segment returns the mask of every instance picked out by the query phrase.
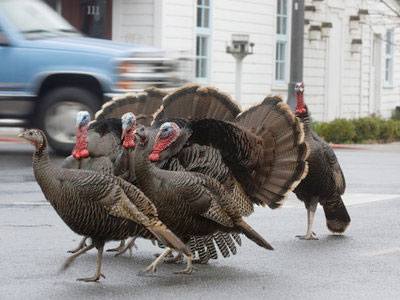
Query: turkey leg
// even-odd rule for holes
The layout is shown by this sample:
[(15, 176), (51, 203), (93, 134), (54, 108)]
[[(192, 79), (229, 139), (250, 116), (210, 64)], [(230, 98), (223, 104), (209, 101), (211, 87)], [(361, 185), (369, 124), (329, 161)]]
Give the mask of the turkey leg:
[(104, 243), (100, 246), (96, 246), (96, 247), (98, 251), (97, 271), (93, 277), (85, 278), (80, 278), (76, 279), (79, 281), (90, 282), (95, 282), (99, 280), (101, 276), (102, 277), (105, 278), (105, 277), (101, 272), (102, 258), (104, 247)]
[(307, 217), (308, 221), (307, 232), (305, 235), (299, 235), (295, 237), (298, 237), (299, 239), (308, 240), (318, 240), (318, 238), (314, 237), (315, 233), (312, 230), (313, 223), (316, 209), (317, 208), (318, 200), (314, 199), (313, 198), (310, 204), (307, 208)]
[(129, 249), (130, 255), (131, 257), (132, 255), (132, 249), (134, 246), (137, 250), (139, 248), (135, 245), (135, 241), (137, 237), (133, 237), (126, 246), (125, 246), (116, 254), (115, 255), (116, 257), (124, 253)]
[(174, 272), (174, 274), (187, 274), (187, 275), (191, 274), (193, 270), (197, 270), (197, 268), (192, 265), (193, 255), (193, 254), (188, 255), (184, 254), (182, 254), (186, 257), (187, 261), (187, 267), (183, 270)]
[(82, 249), (83, 248), (87, 246), (86, 241), (88, 238), (88, 236), (87, 236), (83, 237), (83, 238), (78, 245), (77, 248), (73, 249), (74, 250), (69, 250), (68, 253), (75, 253)]
[(81, 255), (94, 248), (94, 245), (92, 244), (90, 245), (85, 247), (79, 250), (67, 259), (61, 269), (61, 271), (65, 271), (72, 263), (75, 259), (77, 257)]
[(166, 248), (154, 262), (150, 264), (147, 268), (139, 272), (139, 275), (142, 275), (150, 271), (151, 273), (155, 273), (156, 271), (157, 266), (162, 262), (163, 258), (172, 252), (171, 248)]
[(125, 240), (121, 240), (120, 245), (118, 247), (114, 248), (112, 248), (105, 251), (107, 252), (120, 252), (123, 248), (124, 250), (125, 244)]

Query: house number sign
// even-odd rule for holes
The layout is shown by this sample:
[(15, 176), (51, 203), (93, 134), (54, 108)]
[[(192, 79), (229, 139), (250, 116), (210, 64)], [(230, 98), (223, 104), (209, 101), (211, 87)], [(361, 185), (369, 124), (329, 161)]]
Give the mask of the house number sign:
[(97, 5), (88, 5), (87, 8), (87, 15), (100, 15), (100, 7)]

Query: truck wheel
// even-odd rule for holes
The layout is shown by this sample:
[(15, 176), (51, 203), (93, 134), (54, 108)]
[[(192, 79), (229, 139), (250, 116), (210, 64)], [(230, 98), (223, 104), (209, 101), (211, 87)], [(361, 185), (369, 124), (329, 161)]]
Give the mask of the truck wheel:
[(47, 137), (50, 145), (58, 154), (65, 155), (70, 155), (75, 144), (76, 138), (75, 125), (77, 112), (84, 110), (88, 111), (93, 120), (94, 114), (100, 107), (100, 101), (94, 94), (89, 91), (82, 88), (74, 87), (62, 87), (60, 88), (54, 89), (44, 94), (38, 110), (36, 123), (39, 128), (43, 130)]

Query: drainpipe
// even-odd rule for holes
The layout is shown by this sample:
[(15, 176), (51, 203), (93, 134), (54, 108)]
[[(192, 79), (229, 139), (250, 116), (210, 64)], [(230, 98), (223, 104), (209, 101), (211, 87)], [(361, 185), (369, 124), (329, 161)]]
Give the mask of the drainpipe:
[(288, 87), (288, 100), (287, 102), (293, 111), (296, 105), (296, 100), (294, 87), (297, 82), (303, 82), (303, 65), (304, 31), (304, 0), (292, 0), (292, 11), (291, 34), (291, 41), (290, 64), (290, 81)]

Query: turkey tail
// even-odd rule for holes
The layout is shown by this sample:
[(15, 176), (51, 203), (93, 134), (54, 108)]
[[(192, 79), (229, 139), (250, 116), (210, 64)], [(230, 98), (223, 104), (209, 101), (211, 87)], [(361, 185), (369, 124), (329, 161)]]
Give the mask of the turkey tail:
[(238, 219), (240, 220), (236, 220), (235, 225), (241, 229), (241, 230), (246, 236), (247, 237), (258, 245), (266, 249), (270, 250), (274, 250), (272, 246), (261, 236), (249, 225), (242, 219)]
[(159, 127), (165, 118), (171, 118), (195, 119), (204, 118), (211, 118), (230, 121), (234, 120), (237, 114), (239, 114), (241, 110), (238, 104), (234, 102), (228, 94), (224, 93), (213, 87), (202, 87), (198, 84), (191, 84), (179, 88), (163, 99), (163, 103), (159, 110), (155, 113), (153, 126)]
[(129, 112), (133, 112), (137, 117), (139, 123), (145, 126), (150, 126), (153, 116), (154, 112), (161, 106), (162, 100), (169, 92), (153, 87), (147, 89), (142, 93), (132, 93), (126, 94), (122, 96), (114, 98), (113, 100), (108, 102), (103, 105), (101, 110), (97, 112), (95, 118), (97, 120), (113, 118), (121, 118), (125, 113)]
[(336, 202), (332, 203), (327, 203), (323, 206), (326, 218), (327, 226), (330, 231), (334, 233), (343, 233), (349, 225), (351, 221), (350, 217), (345, 206), (341, 197)]
[(308, 145), (304, 141), (304, 136), (303, 125), (300, 121), (291, 111), (288, 105), (283, 102), (280, 96), (267, 96), (262, 102), (246, 110), (237, 116), (235, 123), (246, 128), (261, 139), (263, 144), (263, 149), (261, 154), (263, 157), (263, 163), (258, 163), (255, 169), (258, 184), (255, 188), (254, 193), (251, 194), (253, 201), (259, 204), (265, 203), (271, 208), (276, 208), (280, 206), (288, 193), (294, 189), (307, 174), (308, 168), (306, 161), (309, 153)]
[(207, 248), (207, 252), (208, 250), (211, 259), (217, 259), (218, 257), (218, 256), (213, 240), (212, 236), (208, 236), (205, 241)]

